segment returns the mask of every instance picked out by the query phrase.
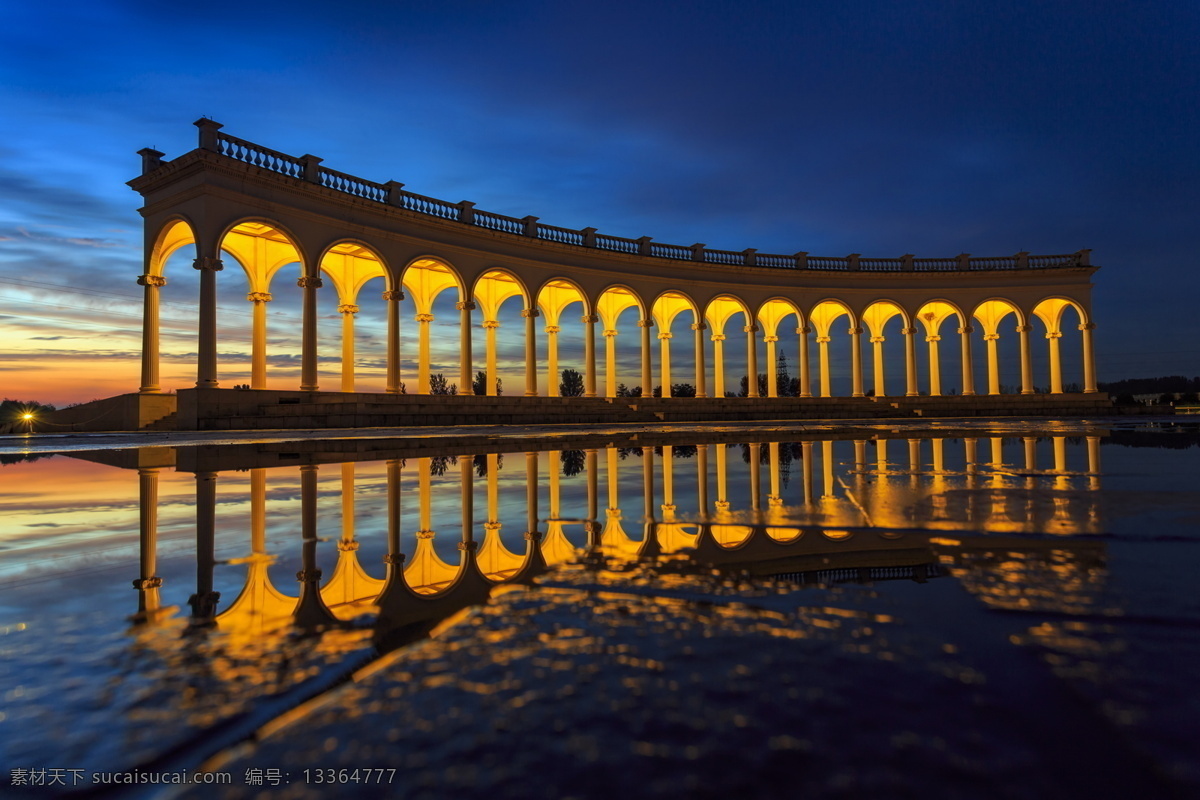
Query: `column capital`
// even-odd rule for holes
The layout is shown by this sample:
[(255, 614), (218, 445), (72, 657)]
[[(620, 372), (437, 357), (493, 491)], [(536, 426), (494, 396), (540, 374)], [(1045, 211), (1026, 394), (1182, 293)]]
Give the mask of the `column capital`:
[(1021, 325), (1017, 325), (1014, 330), (1019, 333), (1027, 333), (1033, 330), (1033, 326), (1030, 324), (1025, 324)]
[(767, 335), (763, 337), (763, 341), (769, 343), (774, 343), (779, 341), (779, 336), (775, 335)]
[(669, 340), (673, 338), (673, 334), (669, 331), (666, 331), (658, 333), (657, 338), (661, 340)]
[(526, 308), (521, 310), (521, 316), (524, 318), (535, 318), (541, 315), (537, 308)]
[(342, 314), (356, 314), (360, 310), (358, 305), (345, 303), (347, 304), (339, 304), (337, 311)]
[(472, 553), (476, 552), (478, 545), (475, 541), (461, 541), (457, 543), (456, 547), (459, 551)]
[(968, 325), (957, 328), (957, 332), (960, 334), (969, 334), (973, 333), (975, 329), (972, 326)]
[(482, 326), (486, 329), (495, 329), (500, 327), (501, 323), (497, 320), (483, 320)]
[(886, 338), (883, 336), (873, 336), (869, 338), (871, 343), (882, 343), (886, 341)]
[(601, 320), (597, 314), (587, 314), (581, 316), (581, 322), (585, 324), (593, 324), (598, 322)]
[(618, 331), (614, 329), (606, 329), (602, 332), (604, 337), (614, 337), (618, 335)]
[(415, 315), (416, 322), (425, 323), (431, 323), (434, 319), (434, 315), (430, 313), (419, 313)]
[(812, 332), (812, 328), (806, 325), (795, 328), (796, 334), (806, 336)]
[(904, 335), (909, 336), (913, 335), (917, 333), (917, 327), (906, 327), (901, 329), (901, 333)]
[(826, 344), (831, 342), (832, 340), (830, 336), (816, 336), (816, 342), (820, 344)]
[(405, 553), (387, 553), (382, 558), (383, 563), (390, 565), (397, 566), (403, 565), (405, 561)]
[(431, 530), (418, 530), (416, 534), (417, 539), (429, 540), (434, 538), (436, 532)]
[(261, 292), (255, 291), (253, 292), (249, 292), (246, 297), (247, 301), (255, 303), (262, 303), (271, 302), (273, 298), (272, 294), (268, 292)]
[(164, 276), (144, 274), (137, 277), (137, 281), (138, 285), (146, 286), (159, 287), (166, 285), (167, 281)]
[(223, 264), (220, 258), (206, 257), (193, 259), (193, 268), (198, 270), (219, 271), (223, 270)]
[(455, 308), (460, 311), (472, 311), (476, 309), (476, 305), (473, 301), (467, 300), (469, 301), (460, 301), (456, 303)]
[(994, 341), (999, 340), (1000, 336), (998, 333), (985, 333), (983, 337), (984, 341)]
[(1059, 331), (1051, 331), (1046, 333), (1046, 339), (1061, 339), (1063, 334)]
[(382, 292), (381, 296), (384, 301), (397, 301), (404, 300), (405, 296), (402, 290), (389, 290)]
[(693, 323), (690, 326), (693, 331), (700, 331), (707, 330), (709, 326), (703, 322)]
[(747, 333), (754, 333), (760, 330), (759, 326), (756, 324), (751, 324), (743, 326), (743, 331)]
[(301, 570), (296, 573), (296, 581), (303, 583), (312, 583), (319, 582), (323, 574), (322, 570), (318, 568)]
[(646, 328), (653, 327), (655, 323), (653, 319), (640, 319), (637, 323), (639, 327)]
[(925, 340), (927, 342), (937, 342), (941, 341), (941, 336), (936, 334), (926, 335)]
[(726, 340), (727, 336), (722, 333), (712, 334), (710, 338), (713, 342), (721, 342)]
[(163, 584), (163, 578), (156, 576), (150, 576), (142, 578), (136, 579), (132, 581), (133, 588), (139, 590), (146, 590), (160, 588)]
[(1080, 331), (1090, 331), (1096, 329), (1096, 323), (1092, 322), (1082, 323), (1077, 326)]
[(848, 328), (848, 335), (859, 335), (863, 333), (864, 329), (860, 326), (856, 326)]
[(301, 276), (297, 281), (297, 287), (308, 289), (307, 288), (318, 289), (323, 286), (323, 279), (319, 276)]
[(502, 527), (502, 523), (495, 521), (488, 521), (490, 522), (485, 522), (483, 526), (486, 531), (499, 531)]
[(359, 542), (352, 540), (348, 540), (342, 539), (337, 542), (337, 549), (341, 552), (354, 552), (359, 550), (360, 546)]
[(544, 329), (546, 333), (551, 334), (556, 334), (562, 331), (561, 330), (560, 326), (554, 325), (547, 325)]

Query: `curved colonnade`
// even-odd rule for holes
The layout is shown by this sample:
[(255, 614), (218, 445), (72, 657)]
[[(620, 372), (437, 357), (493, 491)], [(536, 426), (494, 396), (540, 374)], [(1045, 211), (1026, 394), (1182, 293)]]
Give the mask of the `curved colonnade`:
[[(145, 196), (146, 246), (142, 394), (159, 393), (159, 294), (169, 256), (191, 246), (201, 276), (197, 388), (217, 388), (216, 281), (227, 254), (244, 268), (252, 311), (251, 388), (267, 388), (267, 304), (281, 269), (299, 263), (302, 294), (301, 391), (317, 391), (317, 293), (329, 280), (341, 313), (341, 391), (355, 391), (355, 317), (362, 292), (376, 285), (387, 305), (386, 392), (401, 393), (401, 300), (409, 297), (416, 330), (417, 394), (431, 393), (430, 339), (434, 300), (453, 291), (459, 316), (459, 393), (471, 394), (476, 371), (473, 340), (481, 327), (486, 341), (486, 394), (496, 393), (498, 311), (507, 303), (518, 304), (524, 325), (524, 395), (536, 395), (543, 366), (547, 394), (558, 394), (558, 337), (564, 326), (578, 324), (582, 331), (584, 396), (616, 396), (622, 379), (672, 391), (672, 340), (684, 323), (691, 331), (695, 395), (722, 397), (737, 384), (726, 375), (725, 351), (743, 337), (747, 375), (766, 374), (765, 396), (791, 393), (777, 385), (775, 370), (779, 334), (789, 327), (798, 335), (799, 397), (833, 396), (830, 345), (838, 335), (849, 337), (851, 396), (885, 396), (885, 327), (894, 319), (901, 325), (905, 396), (942, 394), (940, 343), (944, 334), (958, 335), (962, 395), (1002, 393), (997, 340), (1015, 333), (1019, 341), (1021, 394), (1034, 394), (1032, 324), (1038, 318), (1046, 330), (1051, 394), (1065, 389), (1060, 345), (1065, 312), (1072, 308), (1080, 322), (1082, 390), (1096, 392), (1090, 299), (1092, 267), (1085, 251), (1066, 256), (924, 259), (823, 258), (709, 250), (700, 244), (687, 248), (540, 225), (535, 217), (510, 218), (402, 191), (400, 183), (375, 184), (323, 168), (315, 157), (292, 158), (220, 133), (217, 122), (200, 120), (200, 147), (167, 163), (156, 150), (143, 150), (143, 175), (129, 184)], [(616, 338), (637, 329), (640, 374), (619, 375)], [(986, 386), (975, 387), (975, 348), (985, 349)], [(922, 338), (928, 350), (926, 379), (918, 377), (917, 349)], [(863, 335), (869, 335), (872, 386), (866, 387)], [(758, 381), (748, 381), (747, 395), (760, 396)], [(602, 371), (597, 350), (597, 333), (604, 337)], [(812, 343), (817, 346), (816, 365), (809, 365)]]

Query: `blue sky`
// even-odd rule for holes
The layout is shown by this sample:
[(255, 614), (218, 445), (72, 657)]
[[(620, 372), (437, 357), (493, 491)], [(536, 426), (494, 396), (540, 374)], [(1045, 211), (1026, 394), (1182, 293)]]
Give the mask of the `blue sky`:
[[(552, 224), (724, 249), (867, 256), (1044, 253), (1093, 249), (1100, 380), (1159, 374), (1200, 374), (1200, 324), (1195, 313), (1200, 247), (1200, 7), (1193, 3), (1054, 2), (575, 3), (559, 2), (166, 4), (70, 1), (9, 7), (0, 40), (0, 394), (63, 402), (116, 393), (80, 363), (136, 389), (141, 243), (139, 197), (124, 185), (140, 169), (136, 149), (152, 145), (172, 158), (196, 146), (192, 121), (205, 114), (224, 123), (226, 132), (292, 154), (314, 153), (335, 169), (515, 216), (533, 214)], [(167, 348), (184, 364), (190, 351), (189, 295), (168, 298)], [(41, 398), (64, 369), (74, 369), (80, 383)]]

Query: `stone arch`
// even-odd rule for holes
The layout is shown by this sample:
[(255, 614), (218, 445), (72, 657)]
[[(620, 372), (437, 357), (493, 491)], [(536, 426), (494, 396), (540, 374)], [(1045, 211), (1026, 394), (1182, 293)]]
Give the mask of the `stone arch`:
[(930, 396), (940, 396), (942, 392), (940, 357), (941, 326), (945, 320), (952, 316), (957, 316), (959, 320), (958, 332), (962, 338), (961, 342), (960, 359), (962, 367), (963, 383), (962, 391), (964, 395), (973, 394), (973, 380), (971, 374), (970, 343), (969, 335), (971, 331), (967, 315), (957, 303), (943, 298), (933, 298), (925, 301), (918, 309), (915, 316), (925, 331), (925, 338), (928, 345), (928, 383)]
[[(673, 395), (672, 354), (674, 335), (672, 328), (675, 318), (685, 312), (690, 312), (693, 319), (692, 326), (702, 323), (698, 304), (689, 294), (680, 290), (667, 290), (659, 293), (651, 305), (651, 317), (658, 328), (658, 338), (660, 343), (659, 382), (662, 397), (669, 397)], [(706, 383), (703, 377), (704, 369), (702, 347), (699, 353), (693, 346), (693, 355), (694, 393), (701, 394), (700, 386)], [(643, 386), (643, 393), (650, 393), (650, 387)], [(705, 329), (693, 327), (693, 331), (699, 333)]]
[[(760, 305), (755, 315), (762, 330), (762, 338), (766, 345), (765, 367), (767, 378), (766, 392), (768, 397), (789, 396), (800, 394), (799, 381), (793, 393), (789, 371), (787, 378), (788, 385), (780, 385), (779, 357), (777, 353), (777, 345), (780, 341), (779, 330), (780, 323), (790, 315), (795, 315), (796, 319), (795, 333), (801, 336), (805, 318), (798, 304), (788, 298), (777, 296), (768, 299)], [(800, 356), (802, 364), (807, 360), (807, 352)], [(801, 337), (799, 346), (804, 346), (806, 339)]]
[(613, 284), (603, 289), (599, 295), (595, 304), (600, 321), (603, 326), (602, 333), (605, 339), (605, 396), (611, 398), (616, 397), (619, 389), (616, 340), (620, 332), (618, 322), (622, 314), (629, 309), (636, 309), (638, 316), (636, 323), (641, 331), (641, 323), (649, 318), (646, 304), (636, 290), (624, 284)]
[(757, 377), (757, 345), (755, 337), (757, 327), (753, 313), (748, 304), (738, 296), (726, 293), (713, 297), (708, 303), (704, 312), (704, 317), (712, 332), (711, 337), (713, 347), (714, 397), (724, 397), (726, 391), (725, 344), (727, 337), (725, 326), (734, 315), (740, 313), (744, 316), (743, 332), (747, 338), (746, 351), (746, 371), (748, 396), (753, 397), (759, 396)]
[(580, 320), (585, 327), (584, 336), (584, 367), (582, 371), (585, 381), (584, 392), (586, 396), (595, 396), (594, 377), (595, 373), (594, 354), (594, 324), (596, 318), (591, 309), (591, 301), (584, 289), (572, 279), (564, 277), (554, 277), (543, 282), (535, 296), (536, 307), (545, 319), (544, 331), (546, 335), (546, 396), (560, 396), (560, 386), (559, 351), (562, 314), (571, 305), (578, 302), (584, 307)]
[[(986, 363), (987, 395), (997, 395), (1002, 394), (1000, 342), (1006, 338), (1002, 333), (1001, 323), (1011, 314), (1015, 317), (1016, 325), (1009, 330), (1020, 335), (1019, 350), (1024, 350), (1028, 341), (1026, 325), (1026, 315), (1016, 303), (1004, 297), (993, 296), (979, 302), (971, 312), (971, 319), (979, 321), (986, 350)], [(1024, 361), (1024, 354), (1019, 352), (1018, 357)]]
[(887, 298), (877, 298), (869, 303), (861, 313), (861, 318), (870, 336), (872, 351), (873, 394), (877, 397), (887, 396), (884, 345), (886, 338), (885, 332), (888, 324), (892, 319), (899, 317), (901, 322), (901, 332), (904, 337), (906, 386), (915, 395), (915, 364), (911, 364), (908, 357), (911, 334), (903, 332), (911, 328), (909, 315), (898, 301)]
[(808, 318), (815, 333), (819, 351), (820, 397), (832, 397), (832, 371), (830, 353), (830, 345), (833, 341), (833, 323), (845, 315), (849, 321), (848, 331), (851, 345), (851, 396), (863, 396), (862, 381), (860, 342), (861, 327), (853, 310), (845, 301), (834, 297), (827, 297), (815, 303), (809, 312)]
[(196, 243), (196, 234), (193, 224), (184, 215), (177, 215), (170, 218), (159, 228), (147, 253), (145, 268), (145, 275), (162, 276), (166, 262), (175, 252), (187, 245)]
[(340, 239), (327, 246), (318, 259), (319, 273), (329, 276), (337, 295), (337, 312), (341, 317), (341, 356), (340, 389), (344, 392), (355, 392), (355, 334), (356, 320), (359, 310), (359, 293), (366, 283), (377, 278), (383, 279), (385, 287), (383, 298), (387, 300), (387, 288), (391, 274), (384, 257), (372, 246), (356, 239)]
[[(471, 302), (464, 310), (465, 325), (477, 305), (480, 311), (485, 332), (485, 363), (482, 385), (471, 391), (489, 396), (496, 396), (501, 390), (500, 383), (498, 350), (499, 346), (500, 312), (506, 302), (515, 297), (521, 300), (521, 311), (534, 307), (531, 291), (523, 279), (509, 269), (493, 267), (486, 270), (476, 278), (470, 292)], [(465, 369), (463, 379), (470, 378), (473, 385), (475, 376), (469, 375)]]
[[(401, 271), (401, 285), (407, 290), (413, 304), (418, 330), (417, 383), (416, 394), (430, 395), (432, 372), (431, 343), (431, 327), (436, 319), (433, 310), (434, 303), (443, 292), (449, 289), (456, 290), (458, 304), (466, 301), (465, 285), (460, 273), (448, 260), (435, 255), (422, 255), (411, 259)], [(459, 357), (460, 377), (465, 368), (465, 354), (460, 350)], [(461, 320), (449, 324), (459, 326), (461, 335)], [(462, 391), (467, 387), (458, 387)]]
[(1095, 373), (1092, 346), (1092, 331), (1095, 327), (1085, 306), (1074, 299), (1063, 295), (1051, 295), (1040, 300), (1032, 307), (1031, 316), (1041, 320), (1045, 326), (1049, 360), (1050, 394), (1060, 394), (1064, 392), (1062, 358), (1060, 341), (1063, 337), (1062, 324), (1064, 312), (1072, 308), (1079, 317), (1078, 329), (1081, 333), (1083, 390), (1088, 393), (1096, 392)]

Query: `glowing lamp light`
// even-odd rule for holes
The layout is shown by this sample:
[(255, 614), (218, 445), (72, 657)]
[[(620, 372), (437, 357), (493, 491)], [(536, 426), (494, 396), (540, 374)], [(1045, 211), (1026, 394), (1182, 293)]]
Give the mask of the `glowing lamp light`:
[(22, 415), (22, 419), (26, 421), (31, 421), (34, 417), (35, 416), (31, 413), (26, 413)]

